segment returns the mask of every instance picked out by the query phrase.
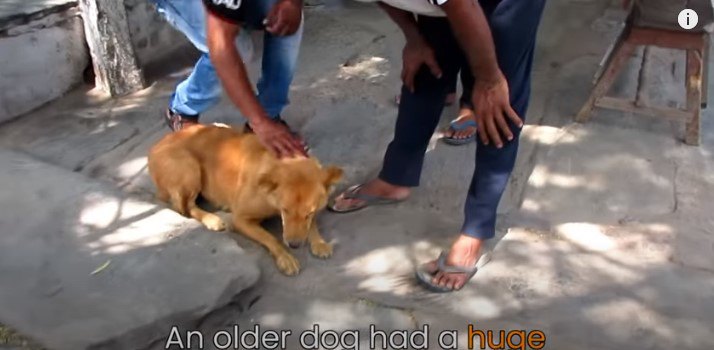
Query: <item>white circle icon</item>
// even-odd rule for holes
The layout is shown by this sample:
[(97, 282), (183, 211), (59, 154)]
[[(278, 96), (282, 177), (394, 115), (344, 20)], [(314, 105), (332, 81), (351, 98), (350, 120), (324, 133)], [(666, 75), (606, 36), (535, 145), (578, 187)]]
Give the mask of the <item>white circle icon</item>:
[(689, 9), (685, 9), (680, 12), (678, 16), (678, 22), (681, 28), (688, 30), (694, 28), (698, 23), (698, 17), (697, 13), (693, 10)]

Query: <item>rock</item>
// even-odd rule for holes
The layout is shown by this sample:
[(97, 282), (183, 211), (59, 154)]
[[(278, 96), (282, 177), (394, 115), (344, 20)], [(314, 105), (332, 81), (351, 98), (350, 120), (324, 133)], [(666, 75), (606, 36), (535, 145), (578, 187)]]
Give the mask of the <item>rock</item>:
[(3, 287), (0, 291), (1, 322), (53, 349), (134, 348), (145, 346), (169, 330), (171, 325), (190, 325), (209, 312), (230, 302), (234, 296), (256, 283), (259, 277), (257, 265), (229, 236), (212, 233), (172, 211), (152, 203), (135, 200), (109, 188), (104, 184), (10, 151), (0, 150), (0, 180), (5, 185), (0, 193), (0, 202), (5, 204), (0, 215), (0, 283)]
[(45, 14), (57, 12), (73, 7), (77, 6), (77, 0), (6, 0), (0, 8), (0, 28), (6, 27), (15, 23), (21, 23), (26, 20), (27, 17), (39, 17)]

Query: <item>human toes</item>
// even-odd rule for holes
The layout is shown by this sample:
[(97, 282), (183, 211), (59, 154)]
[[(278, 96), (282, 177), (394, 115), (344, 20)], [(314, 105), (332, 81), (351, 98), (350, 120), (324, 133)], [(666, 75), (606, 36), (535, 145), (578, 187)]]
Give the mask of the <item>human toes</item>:
[(452, 274), (448, 276), (447, 277), (447, 281), (446, 285), (448, 289), (455, 290), (460, 290), (465, 284), (465, 275), (461, 274)]
[(456, 290), (461, 290), (465, 285), (467, 281), (465, 277), (464, 275), (458, 277), (455, 281), (453, 289)]
[(446, 273), (440, 271), (433, 277), (432, 283), (441, 287), (446, 288), (452, 290), (459, 290), (464, 286), (465, 282), (464, 276), (460, 274)]
[(470, 126), (461, 132), (464, 138), (466, 138), (471, 137), (477, 133), (477, 129), (474, 127)]
[(362, 201), (358, 199), (344, 198), (343, 196), (339, 196), (341, 197), (336, 198), (332, 207), (337, 210), (348, 210), (352, 208), (356, 207), (362, 204)]
[(453, 138), (456, 137), (456, 133), (457, 133), (454, 129), (450, 128), (447, 128), (443, 133), (443, 137), (449, 138)]
[(432, 280), (432, 282), (433, 284), (441, 287), (445, 287), (446, 285), (446, 280), (445, 275), (442, 271), (438, 271), (434, 276)]
[(438, 268), (437, 261), (433, 260), (422, 264), (422, 270), (432, 275), (433, 275), (438, 272)]

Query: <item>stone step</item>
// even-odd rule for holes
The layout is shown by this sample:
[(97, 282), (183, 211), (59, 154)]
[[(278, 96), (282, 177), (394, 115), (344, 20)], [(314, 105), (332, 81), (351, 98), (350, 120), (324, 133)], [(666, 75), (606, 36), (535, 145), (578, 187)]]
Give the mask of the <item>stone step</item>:
[(77, 6), (78, 0), (4, 0), (0, 5), (0, 28), (12, 25), (25, 24), (31, 19), (66, 10)]
[(0, 149), (0, 182), (4, 183), (0, 196), (3, 209), (0, 215), (0, 309), (0, 321), (51, 349), (124, 348), (143, 347), (166, 334), (173, 325), (190, 326), (211, 311), (228, 304), (239, 293), (257, 282), (260, 272), (256, 262), (227, 235), (213, 233), (157, 204), (138, 200), (82, 175), (38, 161), (23, 154)]

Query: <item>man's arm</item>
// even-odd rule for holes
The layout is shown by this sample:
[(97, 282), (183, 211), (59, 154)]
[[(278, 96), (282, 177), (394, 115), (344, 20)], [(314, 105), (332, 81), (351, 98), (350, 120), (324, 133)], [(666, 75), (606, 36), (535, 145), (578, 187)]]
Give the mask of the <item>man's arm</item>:
[(423, 64), (427, 65), (434, 76), (440, 79), (442, 72), (437, 62), (433, 51), (423, 38), (419, 32), (418, 26), (413, 14), (407, 11), (401, 10), (388, 5), (379, 1), (379, 5), (400, 28), (405, 36), (406, 44), (403, 53), (403, 65), (401, 77), (406, 87), (413, 92), (415, 91), (414, 78)]
[(401, 10), (388, 5), (382, 2), (378, 2), (379, 5), (398, 26), (402, 31), (405, 36), (405, 39), (408, 41), (422, 40), (421, 36), (418, 30), (417, 24), (413, 14), (407, 11)]
[(503, 146), (502, 136), (510, 141), (514, 138), (507, 119), (520, 128), (524, 123), (510, 105), (510, 95), (508, 83), (499, 67), (492, 35), (488, 22), (481, 7), (476, 0), (448, 0), (441, 6), (448, 18), (455, 36), (466, 55), (471, 69), (476, 79), (472, 98), (478, 126), (477, 128), (480, 139), (486, 145), (493, 143), (498, 149)]
[(248, 120), (251, 126), (263, 144), (279, 156), (304, 155), (304, 146), (300, 141), (293, 137), (285, 127), (272, 121), (261, 106), (250, 83), (247, 71), (240, 55), (235, 45), (235, 39), (240, 29), (238, 25), (228, 22), (213, 14), (209, 11), (207, 15), (207, 41), (211, 60), (222, 83), (224, 89), (231, 100)]
[(486, 81), (496, 81), (501, 75), (497, 60), (496, 53), (491, 31), (488, 22), (480, 5), (474, 0), (449, 0), (441, 6), (448, 18), (455, 36), (466, 55), (472, 71), (479, 80)]
[(265, 30), (274, 35), (293, 35), (298, 29), (302, 20), (302, 16), (303, 0), (281, 0), (272, 7), (265, 20)]
[(253, 125), (269, 119), (256, 97), (248, 77), (247, 71), (240, 55), (235, 45), (235, 40), (240, 29), (238, 25), (227, 22), (208, 12), (207, 25), (207, 42), (212, 62), (227, 94), (232, 101)]

